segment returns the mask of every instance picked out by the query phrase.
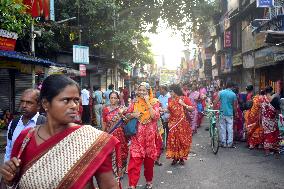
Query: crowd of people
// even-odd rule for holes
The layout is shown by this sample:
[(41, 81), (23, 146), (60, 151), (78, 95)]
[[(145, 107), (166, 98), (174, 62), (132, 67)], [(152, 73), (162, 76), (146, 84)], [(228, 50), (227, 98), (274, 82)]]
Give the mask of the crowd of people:
[[(220, 109), (220, 138), (221, 146), (225, 148), (233, 148), (235, 140), (246, 141), (250, 149), (263, 148), (266, 156), (272, 153), (279, 155), (280, 147), (279, 143), (280, 132), (277, 120), (281, 105), (282, 90), (281, 82), (274, 95), (272, 87), (267, 87), (259, 95), (254, 95), (253, 86), (249, 85), (246, 93), (239, 93), (238, 87), (229, 81), (222, 90), (218, 82), (213, 82), (206, 85), (198, 82), (157, 86), (153, 90), (149, 83), (143, 82), (137, 85), (130, 94), (127, 87), (115, 90), (113, 85), (109, 85), (108, 91), (102, 92), (100, 87), (94, 87), (93, 92), (86, 86), (81, 90), (78, 84), (68, 77), (61, 75), (53, 75), (46, 78), (43, 82), (40, 91), (35, 89), (26, 89), (21, 98), (21, 105), (22, 115), (18, 118), (9, 119), (6, 153), (4, 163), (0, 169), (2, 180), (1, 184), (9, 188), (30, 188), (29, 186), (44, 188), (58, 188), (62, 187), (71, 188), (94, 188), (92, 177), (96, 178), (99, 189), (121, 188), (120, 179), (128, 173), (129, 189), (136, 188), (139, 180), (142, 164), (144, 167), (145, 189), (153, 189), (154, 165), (163, 166), (159, 159), (164, 149), (167, 160), (171, 160), (171, 166), (184, 165), (189, 156), (193, 135), (197, 133), (204, 117), (203, 111), (207, 108)], [(91, 111), (96, 116), (96, 127), (91, 126)]]

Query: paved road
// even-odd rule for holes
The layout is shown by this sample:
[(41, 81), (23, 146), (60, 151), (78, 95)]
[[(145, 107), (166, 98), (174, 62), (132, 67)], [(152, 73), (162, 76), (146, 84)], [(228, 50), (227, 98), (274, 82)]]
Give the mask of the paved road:
[[(245, 147), (245, 143), (238, 143), (235, 149), (226, 149), (220, 148), (218, 154), (214, 155), (210, 149), (208, 132), (204, 129), (207, 123), (203, 123), (205, 124), (199, 129), (198, 134), (194, 135), (192, 149), (196, 156), (190, 157), (184, 166), (170, 166), (171, 161), (165, 159), (164, 153), (162, 158), (163, 166), (155, 168), (154, 189), (216, 189), (277, 189), (284, 188), (284, 156), (282, 155), (280, 159), (276, 159), (272, 156), (266, 157), (263, 156), (263, 152), (258, 150), (250, 150)], [(141, 189), (145, 183), (142, 170), (139, 184)], [(123, 180), (124, 188), (127, 188), (127, 175)]]

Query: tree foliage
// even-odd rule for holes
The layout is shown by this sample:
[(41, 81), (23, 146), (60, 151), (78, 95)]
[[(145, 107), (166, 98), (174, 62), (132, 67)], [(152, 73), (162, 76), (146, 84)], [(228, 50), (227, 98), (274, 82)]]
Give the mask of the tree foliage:
[(26, 29), (30, 27), (31, 18), (28, 14), (24, 14), (27, 8), (25, 5), (20, 2), (16, 2), (15, 0), (0, 0), (0, 29), (3, 29), (8, 31), (17, 33), (20, 36), (22, 36), (25, 30)]
[[(61, 24), (51, 23), (39, 26), (38, 28), (44, 27), (45, 31), (42, 36), (36, 39), (36, 43), (38, 48), (42, 54), (52, 54), (54, 51), (63, 50), (71, 51), (72, 45), (81, 43), (90, 47), (91, 54), (104, 55), (118, 59), (124, 62), (135, 62), (142, 65), (145, 64), (153, 63), (153, 56), (150, 50), (151, 45), (148, 38), (143, 35), (144, 32), (156, 32), (161, 20), (166, 22), (172, 28), (180, 31), (183, 35), (184, 42), (188, 42), (194, 38), (199, 39), (208, 31), (208, 24), (212, 17), (218, 11), (218, 0), (123, 0), (55, 0), (55, 12), (56, 20), (62, 20), (74, 17), (77, 19)], [(13, 1), (11, 0), (1, 0), (4, 1)]]

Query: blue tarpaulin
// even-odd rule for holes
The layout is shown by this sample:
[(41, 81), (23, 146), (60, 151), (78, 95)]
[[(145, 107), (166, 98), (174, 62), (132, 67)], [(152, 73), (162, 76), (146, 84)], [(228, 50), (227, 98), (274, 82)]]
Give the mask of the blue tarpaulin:
[(13, 60), (20, 61), (23, 63), (33, 64), (37, 65), (41, 65), (46, 67), (53, 66), (61, 67), (65, 67), (65, 65), (64, 64), (60, 64), (53, 62), (52, 61), (40, 58), (31, 56), (29, 55), (23, 54), (19, 52), (13, 51), (8, 51), (0, 50), (0, 57), (2, 57)]

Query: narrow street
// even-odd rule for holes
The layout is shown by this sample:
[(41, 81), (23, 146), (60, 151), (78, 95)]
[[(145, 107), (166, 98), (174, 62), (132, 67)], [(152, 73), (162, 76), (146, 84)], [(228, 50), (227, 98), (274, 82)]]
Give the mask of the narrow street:
[[(263, 151), (257, 150), (250, 150), (246, 148), (244, 142), (236, 144), (236, 148), (228, 149), (220, 148), (218, 154), (214, 155), (210, 149), (209, 140), (209, 135), (205, 128), (208, 124), (205, 120), (203, 126), (198, 130), (198, 134), (193, 136), (192, 153), (184, 166), (179, 165), (175, 166), (170, 165), (171, 161), (165, 159), (165, 153), (163, 153), (161, 160), (163, 166), (155, 168), (154, 185), (153, 189), (169, 189), (173, 188), (182, 189), (239, 189), (277, 189), (284, 188), (284, 156), (282, 155), (280, 159), (275, 159), (274, 156), (264, 157)], [(138, 189), (143, 187), (145, 183), (142, 170)], [(124, 188), (127, 188), (127, 175), (123, 180)], [(196, 156), (192, 155), (196, 152)]]

